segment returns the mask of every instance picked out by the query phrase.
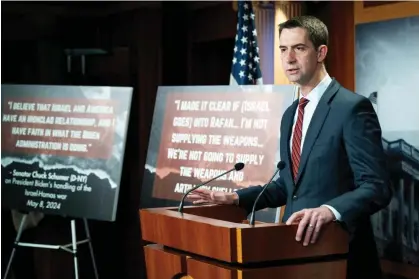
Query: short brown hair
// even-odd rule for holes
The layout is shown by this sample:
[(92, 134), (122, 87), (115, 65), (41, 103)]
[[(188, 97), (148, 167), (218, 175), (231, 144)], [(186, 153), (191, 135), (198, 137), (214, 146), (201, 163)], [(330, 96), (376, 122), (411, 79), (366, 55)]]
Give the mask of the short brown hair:
[(295, 17), (284, 22), (279, 25), (279, 35), (281, 34), (283, 29), (290, 29), (299, 27), (304, 29), (308, 32), (309, 39), (313, 44), (316, 50), (320, 45), (324, 45), (328, 46), (328, 30), (326, 25), (322, 21), (317, 18), (313, 16), (304, 15), (304, 16)]

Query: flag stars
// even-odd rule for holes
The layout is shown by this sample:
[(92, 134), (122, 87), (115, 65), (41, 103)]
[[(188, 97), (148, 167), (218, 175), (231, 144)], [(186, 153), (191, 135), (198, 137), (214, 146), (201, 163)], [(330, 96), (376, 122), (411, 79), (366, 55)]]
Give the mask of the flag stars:
[(247, 1), (238, 1), (238, 23), (236, 27), (237, 29), (235, 39), (234, 51), (232, 59), (232, 70), (231, 75), (237, 84), (241, 85), (254, 84), (261, 79), (261, 73), (259, 65), (260, 63), (259, 54), (259, 50), (257, 42), (257, 32), (255, 29), (255, 14), (254, 14), (251, 2)]

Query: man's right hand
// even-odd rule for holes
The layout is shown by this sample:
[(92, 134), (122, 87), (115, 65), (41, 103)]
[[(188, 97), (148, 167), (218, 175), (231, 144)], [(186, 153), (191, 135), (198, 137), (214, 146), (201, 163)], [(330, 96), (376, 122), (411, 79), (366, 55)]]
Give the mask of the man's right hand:
[(206, 203), (217, 204), (225, 204), (230, 205), (237, 204), (238, 202), (238, 196), (236, 192), (230, 193), (215, 191), (213, 191), (205, 189), (197, 189), (188, 194), (187, 199), (188, 200), (193, 201), (193, 204), (202, 204)]

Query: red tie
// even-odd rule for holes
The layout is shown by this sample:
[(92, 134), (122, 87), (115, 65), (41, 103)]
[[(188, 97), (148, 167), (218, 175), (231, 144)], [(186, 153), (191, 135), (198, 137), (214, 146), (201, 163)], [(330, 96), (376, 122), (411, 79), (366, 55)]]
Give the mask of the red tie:
[(307, 104), (310, 100), (303, 98), (301, 98), (299, 102), (298, 109), (298, 114), (297, 121), (295, 126), (294, 131), (292, 142), (292, 169), (294, 181), (296, 180), (299, 167), (301, 153), (301, 149), (302, 129), (303, 123), (304, 109)]

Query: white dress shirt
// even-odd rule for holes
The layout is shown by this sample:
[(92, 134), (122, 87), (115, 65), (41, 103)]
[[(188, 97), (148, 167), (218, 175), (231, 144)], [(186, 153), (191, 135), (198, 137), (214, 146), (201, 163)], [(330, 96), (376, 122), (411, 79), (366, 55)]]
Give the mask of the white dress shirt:
[[(327, 74), (322, 81), (314, 88), (308, 93), (306, 97), (301, 94), (299, 98), (305, 98), (309, 100), (309, 101), (305, 107), (303, 120), (302, 131), (301, 148), (300, 152), (302, 153), (305, 137), (306, 134), (313, 115), (318, 104), (322, 96), (332, 81), (331, 77)], [(290, 142), (290, 153), (292, 149), (292, 142), (294, 131), (298, 116), (298, 107), (294, 116), (292, 131)], [(332, 211), (335, 216), (336, 220), (341, 220), (341, 216), (339, 212), (334, 208), (328, 205), (322, 205), (328, 207)]]

